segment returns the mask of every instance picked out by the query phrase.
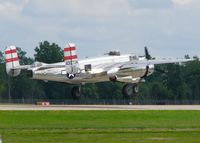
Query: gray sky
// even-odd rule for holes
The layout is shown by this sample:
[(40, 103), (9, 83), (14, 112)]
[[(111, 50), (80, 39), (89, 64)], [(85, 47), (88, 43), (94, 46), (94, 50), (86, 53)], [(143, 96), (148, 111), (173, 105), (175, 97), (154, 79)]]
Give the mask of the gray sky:
[(0, 50), (4, 50), (7, 45), (15, 45), (20, 47), (27, 52), (28, 56), (33, 56), (35, 47), (38, 46), (38, 43), (45, 40), (59, 44), (59, 46), (63, 47), (69, 42), (73, 42), (76, 44), (79, 57), (89, 56), (89, 57), (102, 55), (110, 50), (118, 50), (122, 53), (133, 53), (143, 55), (144, 51), (143, 47), (148, 45), (151, 55), (159, 57), (182, 57), (186, 54), (200, 56), (200, 0), (0, 0)]

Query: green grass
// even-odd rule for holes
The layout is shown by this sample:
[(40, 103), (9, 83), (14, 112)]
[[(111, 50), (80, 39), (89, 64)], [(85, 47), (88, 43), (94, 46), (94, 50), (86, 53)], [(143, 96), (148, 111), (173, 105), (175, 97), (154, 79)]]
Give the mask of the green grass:
[(0, 111), (0, 134), (4, 143), (70, 143), (68, 142), (77, 143), (115, 143), (122, 143), (120, 142), (133, 143), (137, 142), (146, 143), (163, 143), (167, 142), (174, 143), (195, 143), (200, 142), (200, 111)]

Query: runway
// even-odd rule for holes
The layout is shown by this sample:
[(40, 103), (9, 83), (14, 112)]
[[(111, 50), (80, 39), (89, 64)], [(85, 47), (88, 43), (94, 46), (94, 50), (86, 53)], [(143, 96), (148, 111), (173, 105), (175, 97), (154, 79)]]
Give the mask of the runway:
[(8, 105), (2, 104), (4, 105), (0, 105), (0, 109), (1, 111), (12, 110), (22, 111), (35, 110), (73, 110), (200, 110), (200, 105), (51, 105), (47, 106), (35, 105)]

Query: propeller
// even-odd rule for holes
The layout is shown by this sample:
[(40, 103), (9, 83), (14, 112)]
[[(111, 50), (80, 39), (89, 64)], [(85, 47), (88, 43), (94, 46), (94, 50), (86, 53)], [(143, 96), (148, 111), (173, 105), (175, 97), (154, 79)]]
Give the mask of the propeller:
[[(155, 58), (154, 56), (152, 59), (151, 55), (150, 55), (148, 50), (146, 46), (144, 47), (145, 53), (145, 58), (148, 60), (154, 60)], [(154, 68), (154, 70), (160, 73), (165, 73), (163, 74), (169, 73), (167, 72), (169, 71), (158, 68)]]
[(144, 48), (145, 52), (145, 56), (147, 60), (148, 60), (152, 59), (151, 55), (150, 55), (146, 46)]

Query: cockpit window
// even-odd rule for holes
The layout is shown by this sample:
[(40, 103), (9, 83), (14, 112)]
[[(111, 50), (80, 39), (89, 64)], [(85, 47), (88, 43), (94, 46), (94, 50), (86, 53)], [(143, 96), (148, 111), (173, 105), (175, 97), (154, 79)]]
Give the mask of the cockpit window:
[(85, 71), (88, 72), (92, 70), (92, 68), (91, 64), (88, 64), (83, 67), (85, 67)]

